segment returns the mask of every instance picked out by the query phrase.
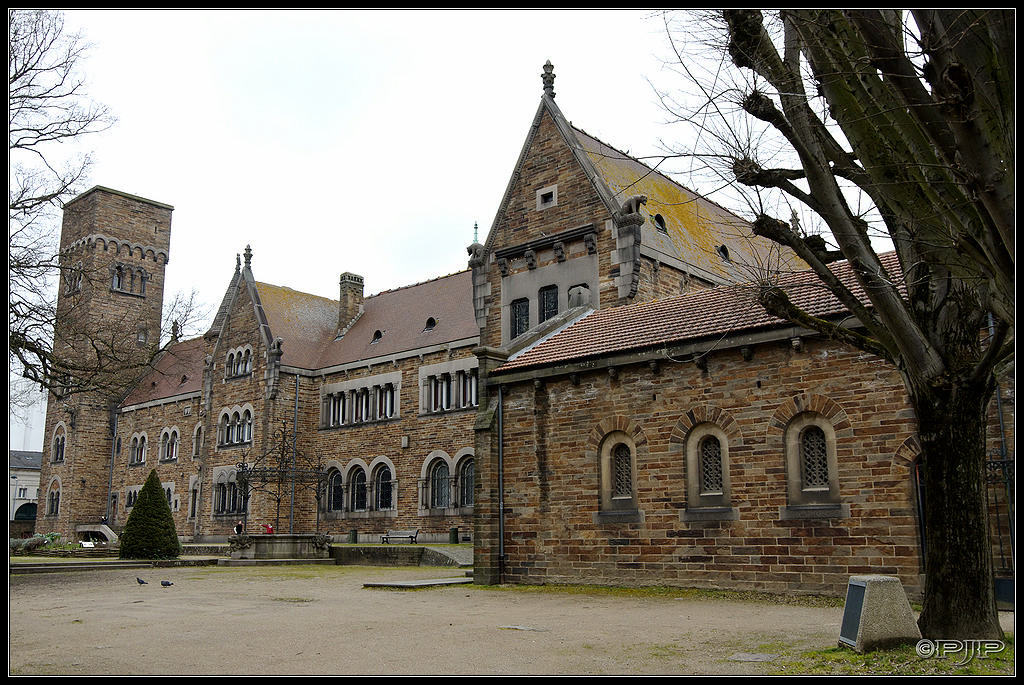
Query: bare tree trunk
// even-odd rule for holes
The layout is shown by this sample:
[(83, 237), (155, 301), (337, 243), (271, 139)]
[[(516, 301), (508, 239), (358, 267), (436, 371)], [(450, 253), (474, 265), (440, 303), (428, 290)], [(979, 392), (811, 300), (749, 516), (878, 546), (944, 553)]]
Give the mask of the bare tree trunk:
[(992, 383), (954, 378), (941, 387), (933, 387), (911, 397), (919, 420), (919, 434), (923, 452), (926, 588), (924, 604), (918, 623), (923, 636), (930, 639), (1003, 639), (995, 601), (992, 554), (985, 497), (987, 410), (993, 391)]

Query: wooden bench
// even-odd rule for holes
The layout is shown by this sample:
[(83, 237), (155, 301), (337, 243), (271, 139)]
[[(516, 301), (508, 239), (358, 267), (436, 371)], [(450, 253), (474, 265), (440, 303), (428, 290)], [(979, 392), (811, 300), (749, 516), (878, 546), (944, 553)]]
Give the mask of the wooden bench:
[(390, 530), (385, 534), (381, 536), (381, 544), (388, 544), (390, 540), (402, 538), (403, 539), (408, 538), (411, 543), (415, 543), (419, 530)]

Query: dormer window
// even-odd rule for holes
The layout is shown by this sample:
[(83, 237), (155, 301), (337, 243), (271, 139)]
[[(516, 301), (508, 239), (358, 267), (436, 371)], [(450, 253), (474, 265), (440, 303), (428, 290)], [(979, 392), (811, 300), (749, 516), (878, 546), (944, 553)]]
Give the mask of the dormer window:
[(422, 332), (427, 332), (431, 331), (435, 328), (436, 324), (436, 319), (432, 317), (428, 317), (426, 321), (425, 326)]
[(371, 344), (375, 344), (379, 342), (382, 338), (383, 332), (380, 330), (376, 330), (373, 335), (371, 342)]
[(664, 217), (660, 214), (656, 214), (653, 218), (654, 225), (659, 232), (663, 233), (667, 233), (667, 226)]
[(716, 248), (717, 252), (722, 259), (726, 261), (731, 261), (729, 251), (726, 245), (721, 245)]

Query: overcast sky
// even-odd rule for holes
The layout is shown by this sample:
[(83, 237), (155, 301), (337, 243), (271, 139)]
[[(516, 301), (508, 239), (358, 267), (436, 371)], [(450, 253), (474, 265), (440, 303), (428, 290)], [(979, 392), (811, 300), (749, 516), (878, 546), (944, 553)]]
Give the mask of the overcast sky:
[[(673, 133), (652, 85), (667, 77), (661, 62), (669, 53), (661, 17), (646, 10), (495, 11), (354, 11), (66, 10), (67, 31), (79, 31), (93, 47), (83, 65), (92, 99), (107, 105), (118, 120), (112, 130), (86, 140), (95, 162), (90, 182), (174, 206), (165, 299), (194, 290), (211, 315), (233, 274), (236, 255), (251, 245), (255, 279), (336, 299), (339, 275), (347, 270), (364, 276), (367, 295), (464, 270), (476, 223), (484, 241), (540, 100), (544, 62), (554, 64), (556, 101), (573, 124), (635, 157), (654, 153)], [(21, 438), (12, 425), (11, 448), (31, 450), (38, 437)]]
[(251, 244), (256, 279), (334, 298), (340, 273), (351, 271), (364, 276), (367, 295), (465, 269), (475, 223), (485, 239), (542, 94), (542, 67), (548, 59), (555, 65), (557, 102), (572, 122), (616, 147), (636, 153), (653, 151), (659, 122), (666, 118), (649, 83), (668, 48), (660, 19), (643, 11), (67, 11), (68, 28), (79, 29), (95, 47), (86, 63), (92, 96), (112, 109), (119, 122), (110, 132), (90, 139), (96, 162), (91, 182), (174, 206), (167, 294), (194, 289), (212, 306), (220, 302), (238, 254)]

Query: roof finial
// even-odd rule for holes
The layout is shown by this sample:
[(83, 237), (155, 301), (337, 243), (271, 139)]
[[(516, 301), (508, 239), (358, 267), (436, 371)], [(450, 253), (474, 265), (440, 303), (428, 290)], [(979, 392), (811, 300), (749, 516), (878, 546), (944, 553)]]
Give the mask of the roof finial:
[(252, 253), (251, 248), (248, 244), (245, 250), (245, 268), (250, 270), (251, 266), (251, 261)]
[(553, 87), (555, 76), (553, 72), (553, 66), (549, 59), (544, 66), (544, 72), (542, 76), (542, 80), (544, 85), (544, 94), (554, 98), (555, 94)]
[(478, 241), (478, 223), (474, 221), (474, 238), (473, 240), (474, 244), (479, 242)]

